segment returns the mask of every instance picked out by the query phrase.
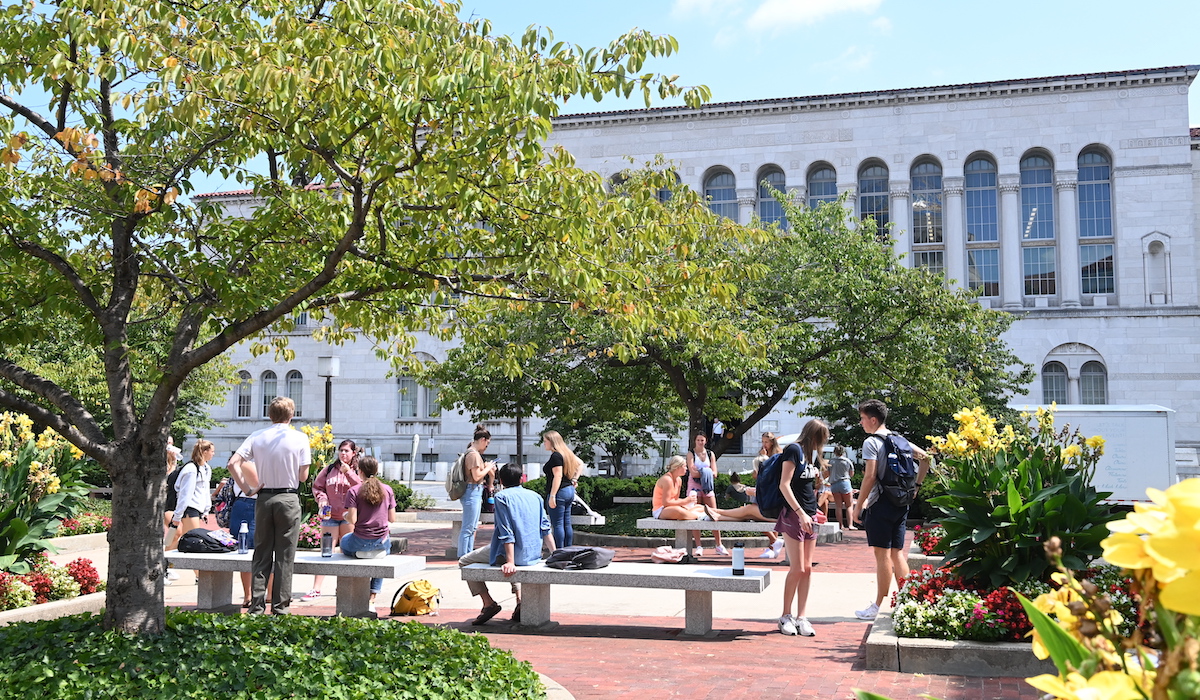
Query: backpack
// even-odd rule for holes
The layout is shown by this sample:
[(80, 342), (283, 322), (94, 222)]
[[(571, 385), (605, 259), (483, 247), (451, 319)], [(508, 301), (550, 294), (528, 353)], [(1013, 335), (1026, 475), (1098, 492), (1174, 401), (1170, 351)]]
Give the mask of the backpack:
[(193, 462), (189, 460), (178, 467), (168, 475), (166, 484), (167, 486), (167, 498), (164, 512), (169, 511), (174, 511), (178, 503), (177, 482), (179, 476), (185, 467), (190, 464), (195, 466)]
[(213, 509), (218, 526), (224, 528), (229, 528), (231, 523), (232, 506), (235, 500), (233, 484), (233, 477), (231, 476), (226, 479), (224, 484), (219, 490), (213, 504)]
[(459, 455), (448, 471), (445, 482), (445, 489), (450, 500), (459, 500), (464, 494), (466, 490), (465, 467), (465, 453)]
[(178, 551), (186, 553), (226, 553), (234, 551), (237, 547), (236, 541), (229, 534), (219, 530), (209, 530), (202, 528), (195, 528), (184, 534), (178, 542)]
[(912, 504), (917, 494), (917, 468), (911, 445), (906, 439), (898, 434), (892, 433), (886, 436), (877, 435), (883, 442), (878, 459), (883, 458), (885, 466), (881, 481), (882, 493), (893, 506), (906, 508)]
[(429, 581), (424, 579), (418, 579), (405, 584), (395, 593), (391, 606), (391, 615), (418, 615), (435, 614), (440, 604), (440, 590)]
[(780, 490), (780, 482), (782, 471), (782, 454), (776, 454), (769, 457), (760, 465), (757, 478), (756, 487), (755, 501), (765, 518), (777, 518), (787, 504)]
[(558, 569), (572, 570), (605, 568), (611, 562), (615, 554), (615, 550), (598, 547), (582, 546), (570, 546), (554, 550), (545, 562), (546, 566)]

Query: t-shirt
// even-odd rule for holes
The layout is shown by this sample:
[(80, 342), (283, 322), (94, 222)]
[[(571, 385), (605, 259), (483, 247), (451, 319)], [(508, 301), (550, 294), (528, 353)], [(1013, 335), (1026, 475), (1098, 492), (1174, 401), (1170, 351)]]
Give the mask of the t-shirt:
[(355, 535), (364, 539), (378, 540), (390, 534), (389, 513), (395, 509), (396, 505), (393, 491), (387, 484), (379, 483), (385, 495), (378, 505), (372, 505), (360, 496), (364, 484), (358, 484), (354, 486), (346, 493), (345, 502), (346, 508), (357, 508), (357, 519), (353, 531)]
[[(819, 470), (804, 459), (802, 449), (799, 443), (792, 443), (785, 448), (781, 456), (781, 470), (783, 462), (792, 462), (795, 466), (791, 482), (792, 491), (799, 505), (810, 517), (815, 515), (819, 509), (814, 486), (814, 482)], [(790, 506), (786, 506), (790, 511)]]
[(830, 483), (849, 479), (854, 467), (853, 463), (846, 456), (833, 456), (829, 462), (829, 479)]
[(546, 480), (546, 485), (547, 495), (549, 495), (550, 490), (553, 486), (553, 468), (558, 467), (563, 468), (560, 484), (560, 488), (566, 485), (570, 485), (569, 479), (567, 478), (564, 466), (564, 459), (561, 453), (554, 451), (542, 469)]
[(494, 566), (502, 564), (505, 553), (505, 543), (514, 543), (514, 566), (527, 566), (540, 560), (544, 538), (551, 530), (550, 522), (545, 510), (544, 502), (537, 494), (521, 486), (504, 488), (495, 495), (494, 529), (489, 552), (489, 564)]
[(255, 463), (260, 484), (263, 488), (278, 489), (298, 488), (300, 468), (311, 463), (311, 453), (308, 438), (301, 432), (284, 423), (278, 423), (252, 433), (236, 451), (244, 459)]
[(881, 436), (891, 433), (885, 429), (880, 433), (871, 435), (867, 437), (863, 444), (862, 453), (864, 461), (875, 460), (876, 474), (876, 481), (864, 504), (864, 509), (873, 505), (878, 499), (882, 491), (882, 480), (884, 475), (885, 461), (877, 458), (884, 444)]

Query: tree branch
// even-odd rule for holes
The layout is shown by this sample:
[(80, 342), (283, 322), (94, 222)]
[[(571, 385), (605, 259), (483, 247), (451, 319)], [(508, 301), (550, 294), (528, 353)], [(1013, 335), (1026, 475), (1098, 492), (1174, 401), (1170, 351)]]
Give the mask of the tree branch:
[(60, 274), (76, 291), (80, 300), (98, 321), (102, 311), (98, 301), (90, 289), (69, 262), (56, 253), (30, 241), (18, 238), (10, 232), (10, 237), (17, 248), (36, 258), (45, 261)]
[(17, 386), (44, 398), (64, 413), (67, 418), (62, 417), (20, 397), (0, 389), (0, 404), (26, 414), (35, 419), (52, 427), (61, 434), (67, 435), (68, 431), (73, 431), (77, 437), (72, 442), (89, 453), (100, 451), (107, 441), (94, 418), (75, 397), (58, 385), (4, 358), (0, 358), (0, 376)]

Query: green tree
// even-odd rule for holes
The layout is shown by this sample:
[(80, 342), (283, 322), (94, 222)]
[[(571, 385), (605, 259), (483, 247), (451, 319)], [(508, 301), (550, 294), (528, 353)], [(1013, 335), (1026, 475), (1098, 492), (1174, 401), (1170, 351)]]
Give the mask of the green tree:
[[(695, 324), (695, 311), (678, 303), (696, 283), (721, 297), (720, 272), (659, 251), (729, 238), (737, 227), (708, 218), (670, 219), (647, 198), (610, 199), (598, 175), (579, 170), (566, 152), (542, 148), (554, 117), (567, 99), (640, 92), (647, 98), (681, 95), (692, 106), (708, 96), (705, 89), (683, 90), (673, 79), (641, 72), (646, 58), (674, 53), (675, 40), (634, 31), (601, 50), (556, 43), (550, 33), (532, 29), (519, 39), (492, 36), (487, 21), (460, 21), (456, 4), (430, 0), (347, 2), (160, 3), (147, 0), (58, 0), (6, 6), (0, 16), (0, 103), (9, 114), (0, 119), (0, 270), (0, 407), (17, 410), (56, 430), (109, 470), (114, 487), (106, 625), (130, 633), (156, 633), (164, 627), (161, 515), (164, 498), (164, 448), (186, 378), (235, 344), (289, 324), (295, 310), (325, 321), (331, 343), (360, 332), (400, 355), (411, 342), (403, 331), (419, 328), (449, 335), (478, 322), (480, 305), (459, 302), (476, 296), (590, 308), (629, 339), (641, 323)], [(66, 316), (80, 327), (75, 342), (95, 349), (102, 361), (110, 434), (71, 390), (19, 363), (8, 351), (9, 343), (36, 344), (56, 336), (55, 323)], [(209, 173), (239, 176), (254, 192), (256, 203), (231, 217), (214, 203), (185, 201), (194, 179)], [(136, 329), (160, 320), (168, 331), (145, 339)], [(251, 168), (265, 154), (270, 172), (256, 175)], [(135, 400), (139, 384), (150, 389), (144, 407)]]

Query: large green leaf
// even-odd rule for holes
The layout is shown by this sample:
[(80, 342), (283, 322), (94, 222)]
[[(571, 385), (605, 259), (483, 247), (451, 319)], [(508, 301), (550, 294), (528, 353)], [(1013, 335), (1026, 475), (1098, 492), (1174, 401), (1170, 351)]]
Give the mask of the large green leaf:
[(1065, 677), (1070, 671), (1079, 669), (1090, 655), (1084, 646), (1054, 620), (1040, 610), (1021, 593), (1016, 593), (1034, 628), (1038, 633), (1052, 660), (1058, 669), (1060, 674)]

